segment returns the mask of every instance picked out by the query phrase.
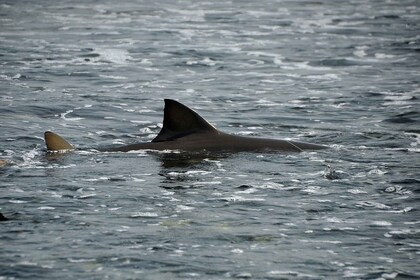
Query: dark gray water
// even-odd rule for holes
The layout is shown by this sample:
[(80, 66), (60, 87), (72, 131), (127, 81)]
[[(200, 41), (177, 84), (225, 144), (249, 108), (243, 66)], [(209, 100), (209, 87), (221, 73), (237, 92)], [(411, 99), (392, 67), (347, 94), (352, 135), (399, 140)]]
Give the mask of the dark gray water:
[[(414, 279), (420, 277), (419, 153), (420, 131), (420, 5), (417, 0), (379, 1), (128, 1), (3, 1), (0, 5), (0, 157), (10, 163), (0, 169), (0, 212), (11, 220), (0, 223), (0, 279), (342, 279)], [(223, 131), (236, 134), (290, 139), (329, 145), (329, 150), (296, 154), (239, 154), (220, 157), (199, 157), (170, 153), (98, 153), (89, 149), (102, 146), (150, 141), (160, 131), (164, 98), (173, 98), (190, 106)], [(65, 156), (47, 157), (42, 137), (45, 130), (52, 130), (64, 136), (82, 150)]]

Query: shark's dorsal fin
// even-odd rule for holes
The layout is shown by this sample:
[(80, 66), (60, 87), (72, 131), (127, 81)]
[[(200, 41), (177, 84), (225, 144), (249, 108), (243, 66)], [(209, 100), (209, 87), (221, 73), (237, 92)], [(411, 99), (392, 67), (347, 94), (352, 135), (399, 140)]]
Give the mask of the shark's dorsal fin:
[(74, 148), (72, 145), (59, 135), (49, 131), (46, 131), (44, 135), (46, 145), (49, 152), (64, 152), (74, 150)]
[(160, 132), (151, 142), (157, 142), (168, 141), (176, 139), (193, 133), (202, 132), (206, 132), (217, 133), (217, 129), (198, 114), (194, 111), (186, 106), (174, 100), (169, 99), (165, 99), (164, 118), (163, 122), (163, 126)]

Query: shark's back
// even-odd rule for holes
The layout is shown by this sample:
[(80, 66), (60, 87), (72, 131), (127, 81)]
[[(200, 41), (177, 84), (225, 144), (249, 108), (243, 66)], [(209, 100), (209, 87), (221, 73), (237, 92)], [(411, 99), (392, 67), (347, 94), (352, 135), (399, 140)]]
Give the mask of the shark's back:
[[(324, 146), (307, 143), (293, 141), (240, 136), (224, 133), (218, 130), (201, 116), (193, 110), (175, 100), (165, 99), (163, 126), (160, 132), (151, 142), (134, 144), (108, 149), (103, 149), (103, 151), (120, 151), (125, 152), (135, 150), (170, 150), (191, 151), (198, 152), (202, 151), (217, 152), (240, 152), (244, 151), (249, 152), (277, 151), (298, 152), (309, 149), (311, 150), (327, 148)], [(51, 132), (45, 132), (45, 139), (48, 151), (67, 151), (75, 148), (63, 138), (56, 134)]]

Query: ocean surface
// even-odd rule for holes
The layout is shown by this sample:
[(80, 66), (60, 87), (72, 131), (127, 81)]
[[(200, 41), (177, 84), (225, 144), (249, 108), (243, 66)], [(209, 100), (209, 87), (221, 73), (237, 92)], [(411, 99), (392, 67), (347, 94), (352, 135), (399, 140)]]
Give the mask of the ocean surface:
[[(0, 170), (0, 212), (10, 220), (0, 222), (0, 279), (382, 279), (420, 279), (420, 2), (416, 0), (215, 1), (55, 1), (51, 0), (25, 1), (0, 0), (0, 159), (8, 162)], [(164, 98), (173, 98), (191, 107), (222, 131), (240, 135), (296, 140), (327, 145), (327, 150), (298, 153), (247, 153), (196, 156), (174, 152), (100, 153), (94, 148), (151, 141), (162, 127)], [(55, 131), (75, 145), (79, 151), (63, 155), (47, 155), (42, 134), (48, 130)]]

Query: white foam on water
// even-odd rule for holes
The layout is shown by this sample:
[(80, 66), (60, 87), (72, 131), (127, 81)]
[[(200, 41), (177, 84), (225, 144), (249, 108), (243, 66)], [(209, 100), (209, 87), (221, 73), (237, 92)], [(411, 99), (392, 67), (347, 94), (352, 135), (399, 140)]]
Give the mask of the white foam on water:
[(100, 55), (103, 60), (111, 62), (115, 64), (126, 64), (128, 60), (132, 59), (127, 50), (122, 49), (118, 49), (108, 48), (110, 49), (103, 48), (99, 48), (95, 50)]

